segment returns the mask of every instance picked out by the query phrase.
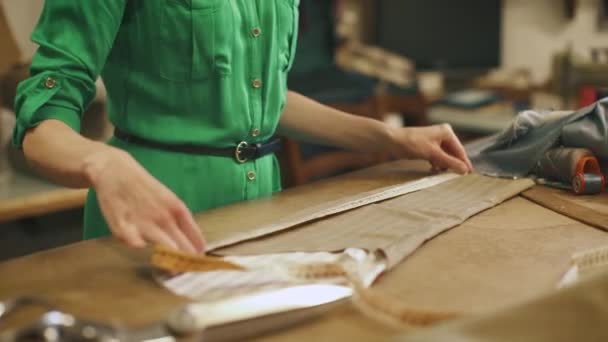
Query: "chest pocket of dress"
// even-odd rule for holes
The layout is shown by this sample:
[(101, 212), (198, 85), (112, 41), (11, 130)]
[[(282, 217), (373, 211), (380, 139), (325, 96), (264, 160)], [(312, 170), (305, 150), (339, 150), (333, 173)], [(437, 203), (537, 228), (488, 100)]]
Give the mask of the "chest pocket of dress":
[(232, 45), (234, 41), (231, 37), (234, 32), (233, 12), (232, 12), (230, 0), (163, 0), (160, 28), (160, 76), (166, 79), (176, 81), (187, 81), (202, 80), (213, 77), (228, 76), (231, 72)]
[(291, 67), (295, 58), (297, 43), (299, 19), (299, 12), (298, 8), (300, 0), (276, 0), (277, 16), (278, 28), (277, 33), (279, 44), (279, 66), (282, 71), (287, 72)]

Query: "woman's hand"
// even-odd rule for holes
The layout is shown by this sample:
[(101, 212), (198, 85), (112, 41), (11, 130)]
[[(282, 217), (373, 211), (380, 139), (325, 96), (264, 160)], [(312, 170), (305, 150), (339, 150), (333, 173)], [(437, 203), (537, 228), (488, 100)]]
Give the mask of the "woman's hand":
[(461, 143), (454, 133), (450, 125), (446, 124), (423, 127), (414, 127), (396, 128), (391, 131), (390, 138), (391, 141), (389, 150), (397, 157), (402, 158), (419, 158), (424, 159), (430, 162), (434, 171), (450, 169), (460, 173), (465, 173), (473, 171), (473, 167)]
[(350, 150), (371, 153), (384, 153), (389, 152), (399, 158), (421, 158), (427, 160), (431, 163), (434, 170), (452, 169), (461, 173), (471, 172), (473, 168), (463, 147), (449, 125), (442, 125), (423, 127), (392, 128), (381, 121), (345, 113), (321, 104), (296, 93), (289, 91), (287, 97), (287, 102), (278, 126), (278, 133), (303, 141), (338, 147)]
[(161, 244), (172, 248), (190, 252), (203, 252), (205, 243), (201, 231), (184, 203), (171, 191), (152, 176), (126, 152), (116, 149), (90, 155), (84, 162), (84, 171), (97, 194), (99, 205), (113, 235), (132, 247), (144, 247), (147, 242)]

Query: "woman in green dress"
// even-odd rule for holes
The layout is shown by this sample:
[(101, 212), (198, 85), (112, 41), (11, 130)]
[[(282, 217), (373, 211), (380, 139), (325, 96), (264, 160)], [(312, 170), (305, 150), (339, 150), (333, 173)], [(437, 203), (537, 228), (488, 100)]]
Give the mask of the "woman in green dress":
[[(399, 157), (427, 159), (437, 169), (449, 168), (463, 173), (471, 170), (471, 165), (461, 144), (448, 125), (413, 128), (391, 128), (383, 123), (337, 111), (287, 90), (286, 79), (294, 57), (298, 24), (298, 0), (47, 0), (32, 38), (39, 46), (31, 64), (31, 77), (20, 84), (15, 104), (18, 117), (13, 143), (22, 148), (32, 166), (51, 179), (66, 186), (91, 188), (85, 208), (85, 239), (112, 234), (134, 248), (149, 243), (158, 243), (191, 252), (204, 250), (204, 238), (191, 213), (244, 200), (254, 199), (280, 190), (280, 174), (271, 137), (280, 134), (307, 141), (367, 152), (388, 151)], [(109, 115), (117, 133), (107, 144), (88, 140), (78, 134), (81, 116), (94, 97), (96, 78), (102, 76), (107, 89)]]

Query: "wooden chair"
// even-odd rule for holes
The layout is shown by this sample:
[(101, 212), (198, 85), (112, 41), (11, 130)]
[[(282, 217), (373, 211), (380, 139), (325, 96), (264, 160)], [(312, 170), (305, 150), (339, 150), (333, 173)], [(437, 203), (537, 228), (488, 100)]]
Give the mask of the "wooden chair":
[[(301, 0), (301, 24), (298, 45), (297, 57), (288, 80), (289, 89), (295, 91), (339, 110), (376, 119), (381, 119), (380, 103), (375, 96), (377, 79), (343, 70), (336, 65), (334, 56), (336, 45), (334, 33), (334, 21), (331, 1)], [(300, 185), (316, 179), (372, 165), (385, 160), (385, 156), (369, 155), (311, 144), (302, 144), (284, 137), (281, 159), (286, 186)]]
[(2, 51), (0, 54), (0, 74), (7, 70), (21, 59), (21, 54), (18, 47), (17, 43), (14, 38), (11, 31), (2, 6), (0, 6), (0, 51)]
[[(342, 150), (328, 147), (309, 144), (301, 144), (289, 138), (283, 138), (283, 148), (282, 159), (284, 173), (287, 172), (286, 176), (287, 186), (301, 185), (311, 181), (346, 171), (354, 170), (370, 166), (388, 160), (387, 155), (366, 154)], [(364, 102), (353, 104), (343, 104), (333, 103), (331, 106), (342, 111), (378, 119), (377, 104), (373, 98)]]

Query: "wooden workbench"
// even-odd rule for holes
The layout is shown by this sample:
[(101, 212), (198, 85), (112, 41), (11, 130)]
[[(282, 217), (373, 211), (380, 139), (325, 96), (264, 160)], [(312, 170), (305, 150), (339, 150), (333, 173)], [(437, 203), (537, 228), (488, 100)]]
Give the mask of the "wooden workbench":
[(69, 209), (82, 208), (84, 204), (87, 190), (83, 189), (70, 189), (55, 185), (49, 182), (34, 176), (15, 172), (0, 184), (0, 223), (25, 218), (32, 217)]
[[(524, 301), (554, 291), (556, 283), (566, 270), (572, 253), (608, 244), (607, 233), (542, 207), (522, 197), (516, 197), (471, 219), (425, 244), (404, 262), (379, 280), (375, 287), (414, 307), (426, 309), (481, 313)], [(151, 280), (146, 251), (129, 250), (113, 240), (107, 238), (85, 242), (16, 259), (0, 264), (0, 298), (31, 294), (43, 296), (64, 310), (85, 318), (124, 324), (135, 327), (161, 320), (170, 311), (185, 302), (161, 288)], [(254, 223), (270, 222), (292, 211), (307, 205), (425, 176), (426, 165), (412, 162), (398, 162), (289, 190), (266, 199), (243, 203), (203, 213), (197, 218), (210, 241), (224, 238)], [(265, 338), (270, 341), (341, 340), (377, 340), (401, 333), (369, 320), (346, 304), (330, 312), (320, 319), (279, 332)], [(26, 312), (13, 318), (11, 325), (18, 324), (35, 313)]]

